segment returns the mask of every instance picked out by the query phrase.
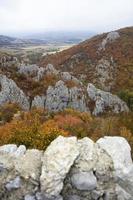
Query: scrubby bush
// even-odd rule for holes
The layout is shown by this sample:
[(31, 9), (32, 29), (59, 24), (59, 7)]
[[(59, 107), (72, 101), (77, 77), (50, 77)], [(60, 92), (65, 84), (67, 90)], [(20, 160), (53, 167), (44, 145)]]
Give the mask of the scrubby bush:
[(6, 122), (10, 122), (12, 119), (15, 113), (16, 113), (20, 110), (21, 110), (19, 105), (14, 103), (6, 103), (6, 104), (0, 107), (0, 121)]
[(25, 113), (22, 113), (21, 118), (21, 120), (13, 120), (12, 122), (8, 123), (5, 125), (0, 127), (0, 144), (13, 143), (18, 144), (16, 145), (24, 144), (27, 148), (31, 148), (44, 149), (58, 136), (61, 135), (66, 136), (69, 134), (68, 133), (58, 127), (58, 126), (55, 122), (51, 120), (45, 121), (45, 117), (41, 111), (37, 111), (36, 114), (34, 109), (33, 111)]
[(92, 117), (90, 113), (86, 112), (81, 112), (77, 110), (75, 110), (71, 108), (68, 108), (64, 110), (59, 113), (59, 114), (63, 115), (67, 115), (68, 114), (72, 116), (80, 118), (81, 120), (87, 123), (90, 123), (92, 121)]
[(90, 135), (88, 126), (89, 127), (92, 120), (92, 118), (89, 113), (85, 112), (81, 112), (76, 110), (70, 109), (65, 109), (65, 110), (60, 112), (59, 114), (54, 117), (54, 119), (58, 125), (58, 126), (67, 131), (72, 135), (74, 135), (78, 137), (78, 138), (82, 138)]
[(118, 95), (122, 100), (126, 102), (131, 111), (133, 111), (133, 92), (132, 92), (128, 90), (122, 90), (124, 91), (120, 91), (118, 94)]
[(86, 126), (85, 125), (83, 121), (79, 118), (75, 116), (67, 115), (64, 116), (58, 115), (56, 116), (55, 116), (54, 120), (55, 120), (59, 127), (69, 132), (71, 134), (69, 135), (74, 135), (80, 138), (86, 136), (87, 134)]

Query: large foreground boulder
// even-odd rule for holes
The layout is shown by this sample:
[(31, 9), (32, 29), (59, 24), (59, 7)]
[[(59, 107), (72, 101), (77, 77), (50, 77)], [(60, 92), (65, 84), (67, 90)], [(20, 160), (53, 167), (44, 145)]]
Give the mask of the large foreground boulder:
[(42, 166), (42, 173), (40, 178), (41, 186), (41, 190), (45, 193), (50, 196), (58, 196), (63, 188), (63, 181), (65, 178), (71, 167), (74, 163), (75, 160), (79, 154), (78, 148), (77, 145), (77, 141), (76, 137), (64, 138), (60, 136), (56, 139), (56, 140), (52, 142), (45, 152), (43, 157), (42, 160), (43, 165)]
[(31, 150), (26, 150), (25, 146), (22, 145), (18, 147), (14, 144), (5, 145), (0, 147), (0, 200), (73, 200), (133, 200), (133, 164), (131, 158), (131, 150), (129, 145), (125, 139), (120, 137), (105, 137), (100, 139), (95, 143), (87, 137), (79, 140), (75, 137), (69, 137), (67, 138), (60, 136), (52, 142), (45, 152), (33, 149)]

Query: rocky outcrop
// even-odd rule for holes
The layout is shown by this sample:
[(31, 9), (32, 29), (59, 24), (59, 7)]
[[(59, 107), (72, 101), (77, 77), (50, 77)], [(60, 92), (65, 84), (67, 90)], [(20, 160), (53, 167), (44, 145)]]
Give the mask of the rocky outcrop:
[(131, 150), (129, 145), (125, 139), (120, 137), (105, 137), (100, 139), (95, 143), (87, 137), (79, 140), (75, 137), (71, 137), (65, 138), (60, 136), (52, 142), (45, 152), (36, 150), (26, 150), (25, 146), (22, 145), (18, 147), (15, 145), (5, 145), (0, 147), (0, 200), (14, 200), (18, 199), (31, 200), (99, 200), (97, 199), (106, 200), (104, 199), (113, 200), (132, 200), (133, 194), (133, 164), (131, 158)]
[(80, 88), (76, 87), (76, 86), (69, 89), (65, 84), (64, 82), (60, 80), (60, 81), (57, 82), (54, 87), (50, 86), (49, 86), (47, 91), (46, 98), (45, 108), (51, 111), (57, 111), (62, 110), (68, 107), (70, 107), (74, 109), (77, 109), (81, 111), (87, 111), (85, 100), (85, 96), (83, 90)]
[[(46, 95), (42, 94), (40, 97), (39, 95), (35, 96), (31, 103), (30, 102), (29, 97), (27, 97), (24, 93), (16, 84), (13, 80), (9, 79), (5, 76), (4, 75), (0, 75), (0, 83), (1, 87), (0, 96), (0, 105), (11, 102), (12, 103), (18, 103), (24, 110), (28, 110), (31, 108), (29, 107), (45, 108), (49, 110), (50, 111), (54, 111), (54, 112), (62, 110), (66, 108), (72, 108), (78, 110), (82, 112), (92, 110), (87, 105), (88, 98), (87, 95), (85, 88), (79, 83), (79, 85), (71, 87), (72, 88), (68, 87), (65, 81), (60, 80), (56, 82), (55, 86), (49, 86), (46, 92)], [(123, 112), (127, 112), (128, 110), (126, 103), (116, 96), (108, 92), (106, 92), (96, 88), (93, 84), (88, 84), (87, 90), (89, 98), (90, 99), (95, 102), (95, 107), (92, 114), (97, 115), (104, 112), (105, 112), (109, 110), (116, 113)], [(79, 81), (78, 80), (69, 74), (65, 73), (64, 74), (62, 74), (66, 77), (63, 79), (74, 80), (75, 82)]]
[(0, 87), (1, 85), (0, 92), (0, 105), (4, 105), (2, 104), (10, 102), (13, 103), (18, 103), (24, 110), (28, 110), (29, 108), (29, 104), (28, 99), (22, 90), (18, 88), (18, 87), (14, 81), (10, 79), (9, 79), (5, 76), (0, 74)]
[(73, 76), (68, 72), (62, 72), (58, 70), (56, 70), (52, 64), (48, 64), (44, 69), (44, 67), (40, 67), (35, 64), (33, 65), (22, 65), (18, 66), (18, 73), (20, 74), (24, 74), (24, 75), (29, 77), (30, 76), (34, 78), (34, 80), (39, 81), (43, 78), (45, 78), (45, 76), (54, 74), (55, 75), (59, 77), (59, 79), (63, 80), (64, 81), (68, 81), (72, 80), (74, 82), (78, 84), (82, 84), (81, 83), (78, 79)]
[(96, 88), (93, 84), (89, 83), (87, 89), (88, 95), (91, 100), (95, 102), (95, 106), (93, 112), (94, 115), (97, 115), (101, 113), (106, 112), (106, 110), (108, 110), (115, 113), (124, 112), (128, 112), (129, 110), (125, 102), (121, 100), (118, 96), (114, 95), (110, 94), (112, 93), (106, 92)]
[[(80, 87), (76, 87), (68, 88), (63, 81), (62, 82), (61, 80), (56, 83), (54, 87), (50, 86), (48, 87), (46, 95), (38, 96), (40, 95), (35, 96), (31, 103), (31, 107), (44, 108), (48, 109), (50, 111), (57, 111), (62, 110), (68, 107), (82, 111), (87, 111), (85, 100), (84, 90)], [(19, 89), (15, 82), (12, 80), (3, 75), (0, 75), (0, 83), (1, 87), (0, 96), (0, 105), (2, 105), (9, 102), (13, 103), (17, 103), (25, 110), (29, 110), (30, 108), (30, 103), (29, 99), (24, 93), (21, 89)], [(47, 73), (53, 73), (54, 69), (51, 65), (47, 65)], [(21, 72), (27, 73), (27, 71), (25, 71), (25, 69), (29, 70), (29, 67), (27, 68), (23, 67)], [(35, 72), (37, 68), (31, 67), (32, 70), (29, 73)], [(64, 73), (64, 79), (69, 76)], [(77, 81), (76, 79), (75, 77), (75, 81)]]
[(35, 65), (21, 65), (17, 68), (19, 69), (18, 72), (18, 73), (23, 74), (27, 76), (36, 76), (38, 72), (39, 68), (38, 66), (34, 64)]
[(46, 75), (50, 75), (52, 74), (57, 75), (58, 73), (58, 72), (54, 67), (52, 64), (48, 64), (45, 68), (37, 66), (38, 65), (34, 64), (32, 65), (22, 65), (18, 66), (18, 73), (20, 74), (24, 74), (26, 76), (30, 76), (34, 78), (34, 80), (39, 81)]
[(7, 68), (12, 66), (13, 65), (19, 65), (19, 63), (17, 57), (7, 55), (3, 55), (1, 56), (0, 54), (0, 69), (2, 67)]
[(101, 50), (105, 50), (106, 46), (108, 43), (113, 42), (120, 37), (119, 33), (115, 31), (108, 33), (105, 39), (104, 38), (99, 46), (98, 50), (100, 51)]
[(61, 79), (64, 81), (70, 81), (70, 80), (76, 83), (77, 84), (82, 84), (77, 78), (73, 76), (68, 72), (60, 72)]
[(116, 76), (117, 75), (117, 71), (116, 64), (114, 62), (112, 56), (111, 59), (105, 59), (103, 58), (99, 60), (96, 66), (96, 81), (97, 83), (100, 87), (101, 88), (106, 91), (110, 91), (114, 85)]

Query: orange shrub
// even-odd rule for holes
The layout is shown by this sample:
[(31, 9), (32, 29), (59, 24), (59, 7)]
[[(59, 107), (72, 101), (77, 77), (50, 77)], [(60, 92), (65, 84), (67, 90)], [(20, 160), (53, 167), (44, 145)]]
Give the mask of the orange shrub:
[(64, 116), (58, 115), (57, 114), (54, 118), (54, 119), (57, 123), (59, 127), (63, 128), (67, 129), (66, 128), (71, 126), (75, 126), (79, 124), (82, 124), (83, 123), (81, 119), (77, 117), (72, 116), (72, 115), (69, 114)]
[(16, 124), (14, 123), (7, 123), (4, 125), (0, 126), (0, 145), (2, 145), (10, 143), (10, 139), (12, 136), (12, 131), (11, 133), (12, 128), (16, 126)]
[(66, 116), (59, 115), (55, 116), (54, 119), (60, 128), (61, 128), (67, 131), (72, 135), (74, 135), (80, 138), (85, 137), (83, 136), (87, 136), (88, 133), (87, 128), (87, 124), (82, 120), (78, 117), (77, 116), (73, 116), (69, 114), (64, 115)]

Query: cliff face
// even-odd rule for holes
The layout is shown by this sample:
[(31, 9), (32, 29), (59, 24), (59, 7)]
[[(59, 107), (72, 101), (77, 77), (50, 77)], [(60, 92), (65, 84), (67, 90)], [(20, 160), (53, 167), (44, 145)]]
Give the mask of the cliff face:
[(90, 200), (106, 199), (113, 200), (132, 200), (133, 194), (133, 164), (131, 159), (130, 150), (131, 150), (129, 145), (125, 139), (121, 137), (105, 137), (100, 139), (95, 143), (87, 137), (78, 141), (76, 137), (65, 138), (60, 136), (52, 142), (45, 152), (33, 149), (29, 150), (26, 150), (25, 146), (7, 145), (0, 147), (0, 200), (13, 200), (17, 199), (32, 200), (63, 200)]

